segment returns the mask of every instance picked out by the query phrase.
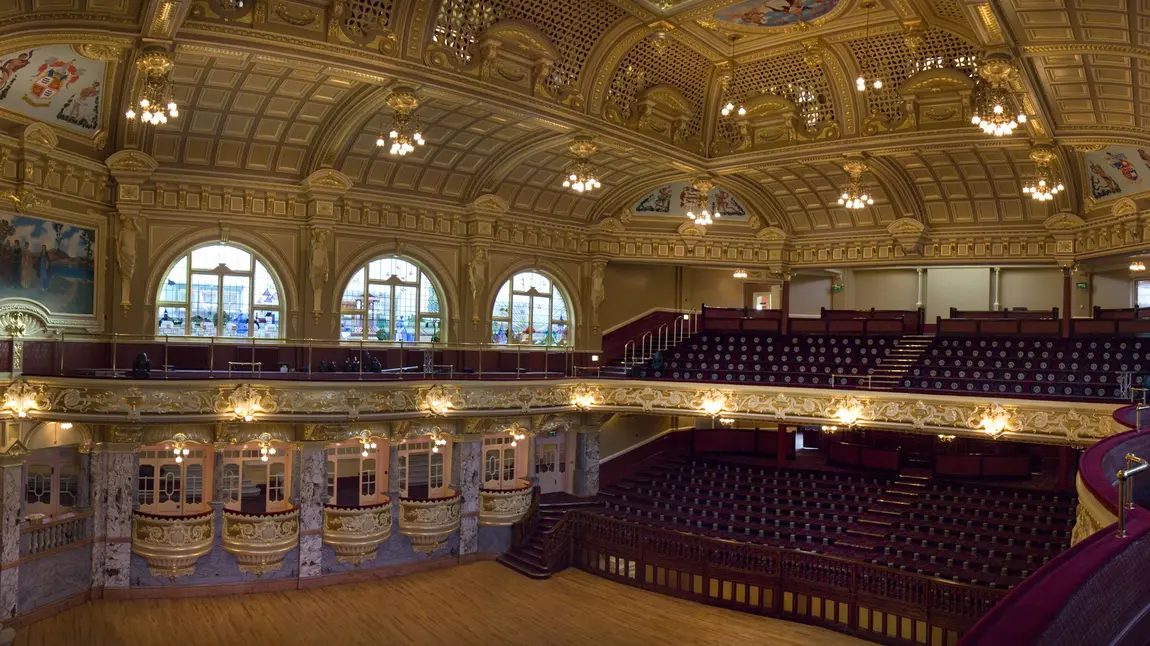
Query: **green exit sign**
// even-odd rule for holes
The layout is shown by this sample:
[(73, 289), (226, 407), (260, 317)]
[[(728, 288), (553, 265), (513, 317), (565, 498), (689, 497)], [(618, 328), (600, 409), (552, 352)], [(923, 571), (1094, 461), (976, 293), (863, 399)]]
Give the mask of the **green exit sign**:
[(1080, 283), (1076, 283), (1076, 288), (1079, 289), (1083, 290), (1088, 289), (1088, 283), (1084, 282), (1078, 282)]

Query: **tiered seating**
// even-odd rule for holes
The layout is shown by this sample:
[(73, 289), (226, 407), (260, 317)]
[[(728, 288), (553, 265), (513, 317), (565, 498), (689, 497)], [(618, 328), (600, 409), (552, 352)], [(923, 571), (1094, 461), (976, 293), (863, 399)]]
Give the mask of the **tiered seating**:
[(1121, 372), (1141, 373), (1144, 367), (1150, 367), (1150, 343), (1131, 338), (1095, 339), (988, 339), (943, 337), (935, 339), (919, 361), (902, 379), (901, 388), (912, 390), (991, 393), (1009, 396), (1014, 395), (1065, 397), (1092, 399), (1118, 399), (1122, 397), (1117, 378)]
[(665, 462), (602, 492), (607, 504), (602, 513), (634, 522), (717, 538), (831, 554), (951, 580), (997, 587), (1012, 587), (1069, 545), (1076, 503), (1071, 495), (983, 486), (933, 483), (928, 479), (887, 478), (870, 474), (837, 471), (783, 470), (696, 459), (690, 462)]
[(728, 333), (707, 332), (693, 337), (664, 353), (662, 367), (649, 369), (649, 377), (660, 378), (825, 387), (829, 386), (833, 375), (835, 385), (857, 385), (888, 357), (888, 352), (897, 345), (897, 340), (885, 337), (757, 334), (750, 332)]

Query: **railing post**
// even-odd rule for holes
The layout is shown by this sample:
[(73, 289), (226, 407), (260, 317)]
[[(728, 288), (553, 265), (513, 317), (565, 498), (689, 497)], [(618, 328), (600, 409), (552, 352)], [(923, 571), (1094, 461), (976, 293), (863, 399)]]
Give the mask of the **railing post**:
[(112, 338), (112, 359), (111, 363), (112, 371), (112, 377), (116, 379), (117, 375), (117, 335), (113, 333)]
[(214, 378), (214, 367), (215, 361), (214, 348), (214, 344), (215, 336), (209, 338), (209, 379)]
[(165, 379), (168, 375), (170, 362), (169, 359), (169, 346), (170, 340), (167, 334), (164, 337), (164, 369)]
[(59, 333), (59, 340), (57, 344), (57, 347), (59, 351), (60, 361), (60, 376), (64, 376), (65, 363), (64, 358), (66, 353), (65, 342), (65, 333), (62, 329)]

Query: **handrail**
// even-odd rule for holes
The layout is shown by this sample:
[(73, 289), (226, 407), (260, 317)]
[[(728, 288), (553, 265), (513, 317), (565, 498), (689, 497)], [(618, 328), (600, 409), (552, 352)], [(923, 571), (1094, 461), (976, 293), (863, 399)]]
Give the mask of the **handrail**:
[[(1117, 472), (1119, 506), (1118, 513), (1118, 538), (1127, 538), (1126, 523), (1127, 510), (1134, 508), (1132, 497), (1133, 485), (1133, 476), (1140, 472), (1150, 468), (1150, 464), (1145, 460), (1131, 453), (1127, 453), (1124, 457), (1126, 468)], [(1132, 463), (1139, 466), (1131, 467)]]

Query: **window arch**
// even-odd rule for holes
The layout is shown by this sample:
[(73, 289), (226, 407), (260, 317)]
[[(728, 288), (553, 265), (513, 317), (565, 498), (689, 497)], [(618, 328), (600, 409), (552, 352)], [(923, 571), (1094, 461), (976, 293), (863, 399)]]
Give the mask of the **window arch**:
[(341, 301), (340, 338), (358, 340), (364, 339), (388, 342), (413, 342), (434, 343), (444, 340), (444, 327), (443, 295), (433, 277), (420, 266), (408, 259), (397, 256), (385, 256), (371, 260), (353, 273), (346, 286)]
[(571, 344), (572, 324), (568, 306), (569, 301), (555, 281), (540, 272), (532, 270), (517, 273), (499, 288), (492, 310), (492, 342), (500, 344), (553, 345), (565, 346)]
[(181, 335), (234, 338), (283, 338), (282, 314), (284, 309), (279, 280), (255, 254), (248, 250), (231, 244), (212, 243), (194, 248), (177, 260), (165, 275), (157, 290), (157, 333), (163, 335)]

